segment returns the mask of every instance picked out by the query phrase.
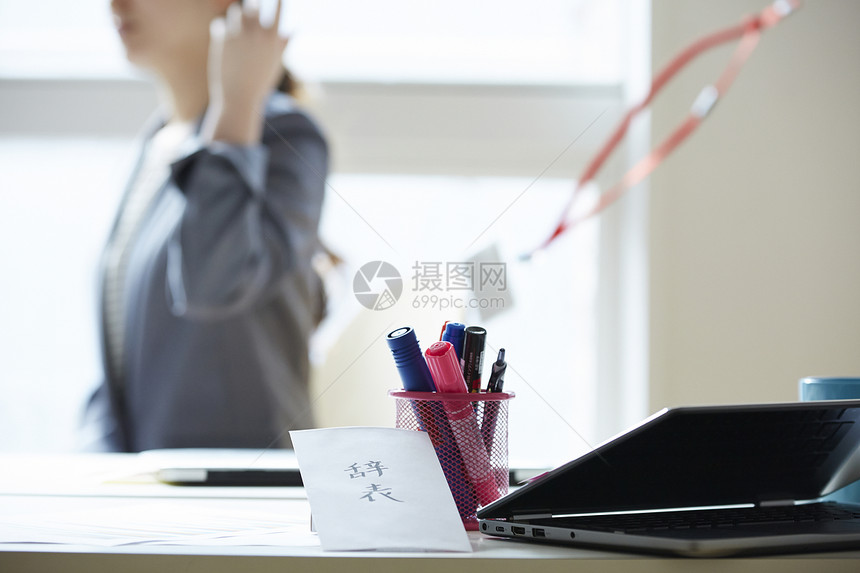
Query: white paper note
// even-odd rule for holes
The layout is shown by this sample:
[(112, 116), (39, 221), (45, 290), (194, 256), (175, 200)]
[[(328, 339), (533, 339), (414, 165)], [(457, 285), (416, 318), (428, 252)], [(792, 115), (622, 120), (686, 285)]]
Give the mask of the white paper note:
[(351, 427), (296, 431), (291, 435), (322, 548), (328, 550), (471, 551), (470, 543), (430, 439), (426, 433), (392, 428)]

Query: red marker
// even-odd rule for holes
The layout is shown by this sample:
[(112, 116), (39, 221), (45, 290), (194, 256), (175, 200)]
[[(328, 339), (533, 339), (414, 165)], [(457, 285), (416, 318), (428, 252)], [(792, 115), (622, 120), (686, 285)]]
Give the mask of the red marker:
[[(471, 401), (451, 401), (443, 401), (443, 405), (468, 475), (475, 488), (480, 504), (486, 505), (498, 499), (498, 492), (486, 448), (477, 424), (476, 414)], [(425, 352), (426, 361), (438, 391), (448, 393), (467, 393), (466, 383), (460, 370), (453, 345), (446, 341), (439, 341), (429, 346)]]

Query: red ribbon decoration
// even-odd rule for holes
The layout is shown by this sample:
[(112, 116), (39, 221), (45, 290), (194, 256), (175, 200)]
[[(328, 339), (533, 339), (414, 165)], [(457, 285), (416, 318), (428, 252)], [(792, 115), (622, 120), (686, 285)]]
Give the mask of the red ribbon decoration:
[[(652, 81), (651, 88), (644, 99), (629, 110), (617, 128), (582, 173), (555, 229), (548, 239), (528, 256), (547, 247), (564, 232), (600, 213), (624, 195), (629, 189), (642, 181), (698, 127), (719, 99), (727, 92), (742, 67), (757, 46), (762, 30), (772, 27), (801, 6), (798, 0), (777, 0), (758, 14), (747, 18), (738, 25), (715, 32), (696, 41), (679, 53)], [(697, 56), (710, 49), (739, 38), (740, 42), (727, 65), (716, 82), (704, 88), (694, 102), (689, 113), (680, 126), (646, 156), (630, 169), (618, 183), (602, 194), (594, 206), (584, 213), (572, 219), (568, 219), (568, 214), (581, 195), (582, 189), (591, 181), (626, 134), (634, 117), (648, 107), (654, 98), (670, 80), (674, 76)]]

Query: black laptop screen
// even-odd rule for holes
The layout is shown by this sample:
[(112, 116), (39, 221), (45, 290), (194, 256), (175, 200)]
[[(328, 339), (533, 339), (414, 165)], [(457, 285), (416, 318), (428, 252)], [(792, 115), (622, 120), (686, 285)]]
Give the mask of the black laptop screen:
[(724, 505), (788, 499), (799, 500), (816, 498), (860, 442), (860, 404), (798, 404), (741, 407), (700, 407), (669, 410), (649, 422), (553, 472), (483, 510), (479, 516), (488, 517), (527, 513), (583, 513), (600, 511)]

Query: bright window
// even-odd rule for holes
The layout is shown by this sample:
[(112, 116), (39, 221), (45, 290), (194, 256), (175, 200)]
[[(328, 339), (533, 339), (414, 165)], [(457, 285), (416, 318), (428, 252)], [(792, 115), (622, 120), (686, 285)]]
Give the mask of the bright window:
[[(289, 0), (286, 21), (294, 33), (287, 62), (321, 99), (312, 103), (322, 124), (331, 130), (337, 169), (330, 181), (323, 226), (324, 239), (347, 261), (349, 275), (367, 261), (381, 259), (395, 264), (408, 284), (415, 262), (454, 262), (489, 248), (506, 264), (511, 299), (504, 311), (490, 317), (468, 310), (462, 319), (487, 327), (493, 347), (506, 346), (510, 363), (506, 387), (518, 394), (511, 410), (511, 459), (516, 463), (554, 466), (583, 451), (599, 437), (598, 378), (598, 272), (602, 229), (594, 223), (565, 238), (541, 260), (523, 263), (517, 257), (545, 237), (572, 187), (572, 177), (596, 147), (623, 105), (631, 25), (626, 6), (639, 0), (493, 0), (443, 0), (423, 4), (393, 0)], [(133, 151), (132, 131), (107, 138), (97, 121), (88, 129), (57, 123), (56, 132), (17, 121), (14, 134), (5, 128), (0, 114), (0, 250), (5, 267), (0, 296), (0, 449), (67, 450), (81, 400), (98, 376), (98, 347), (95, 334), (95, 268)], [(92, 78), (143, 86), (131, 74), (111, 25), (108, 0), (47, 1), (33, 4), (0, 0), (0, 97), (4, 86), (38, 88), (40, 79), (62, 80), (37, 105), (11, 89), (6, 97), (15, 117), (43, 117), (46, 102), (59, 116), (101, 118), (105, 112), (85, 97), (65, 98), (63, 90), (97, 90)], [(347, 287), (344, 298), (356, 313), (357, 303)], [(397, 382), (395, 367), (378, 374)], [(429, 343), (440, 323), (420, 337)], [(362, 384), (346, 376), (336, 384)], [(485, 357), (485, 378), (494, 356)]]
[[(325, 0), (286, 0), (283, 22), (294, 38), (288, 52), (288, 61), (303, 78), (314, 80), (531, 83), (616, 83), (622, 76), (621, 0), (539, 0), (526, 3), (519, 0), (440, 0), (424, 3), (389, 0)], [(55, 76), (80, 77), (124, 75), (129, 71), (111, 24), (109, 0), (46, 0), (36, 3), (0, 0), (0, 76)]]
[(286, 20), (295, 31), (295, 44), (291, 48), (291, 56), (298, 72), (305, 76), (328, 79), (350, 79), (386, 81), (413, 81), (530, 83), (617, 82), (621, 75), (621, 57), (620, 1), (542, 0), (527, 3), (520, 0), (439, 0), (421, 3), (386, 0), (314, 2), (292, 0)]
[[(383, 338), (379, 340), (364, 356), (362, 351), (386, 324), (414, 327), (423, 349), (438, 338), (444, 320), (458, 320), (483, 326), (488, 331), (484, 363), (484, 387), (498, 349), (505, 346), (509, 365), (504, 388), (517, 394), (510, 408), (510, 451), (514, 462), (536, 468), (548, 463), (559, 464), (588, 449), (585, 440), (593, 441), (596, 364), (595, 344), (598, 224), (590, 224), (558, 242), (558, 247), (529, 263), (518, 260), (525, 247), (539, 244), (570, 192), (570, 180), (548, 178), (538, 181), (517, 177), (492, 177), (334, 174), (321, 232), (329, 247), (349, 261), (352, 273), (369, 260), (386, 260), (398, 270), (404, 282), (404, 291), (396, 306), (386, 311), (367, 311), (349, 300), (342, 318), (375, 325), (362, 328), (362, 340), (353, 340), (354, 348), (341, 350), (349, 367), (330, 394), (321, 401), (367, 399), (367, 387), (379, 395), (367, 405), (379, 411), (374, 417), (354, 413), (352, 407), (333, 406), (342, 414), (337, 423), (392, 423), (392, 403), (384, 398), (386, 390), (397, 387), (399, 379)], [(506, 291), (475, 294), (449, 287), (448, 264), (468, 263), (475, 252), (488, 253), (479, 261), (505, 264)], [(420, 285), (429, 265), (441, 273), (440, 289)], [(375, 380), (365, 362), (378, 366), (383, 380)], [(478, 308), (456, 309), (456, 300), (461, 300)], [(481, 235), (471, 249), (465, 247)]]

